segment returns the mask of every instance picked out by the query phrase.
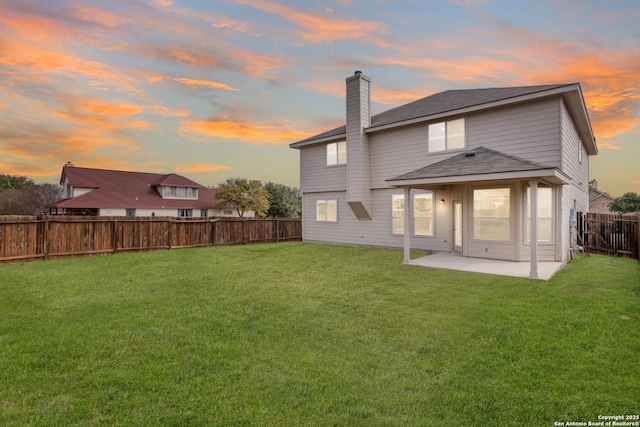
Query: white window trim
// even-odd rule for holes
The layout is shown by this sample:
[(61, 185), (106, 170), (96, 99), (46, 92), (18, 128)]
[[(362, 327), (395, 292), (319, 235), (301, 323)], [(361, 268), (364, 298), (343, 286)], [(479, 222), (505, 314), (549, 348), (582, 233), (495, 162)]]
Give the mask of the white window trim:
[[(427, 142), (426, 146), (428, 154), (434, 154), (450, 152), (461, 151), (466, 149), (467, 145), (467, 122), (466, 117), (459, 117), (459, 118), (442, 121), (431, 123), (427, 125)], [(463, 147), (449, 148), (448, 139), (448, 124), (457, 120), (463, 120), (463, 130), (464, 134), (463, 136), (464, 140)], [(444, 135), (445, 141), (445, 148), (442, 150), (432, 151), (430, 145), (430, 136), (429, 127), (433, 126), (443, 124), (445, 125), (445, 131)]]
[[(322, 199), (316, 201), (316, 222), (323, 223), (338, 223), (338, 199)], [(333, 202), (335, 205), (335, 219), (328, 219), (329, 217), (327, 207), (329, 204), (329, 202)], [(319, 207), (320, 203), (324, 203), (325, 210), (324, 213), (324, 219), (320, 219), (320, 211)]]
[[(513, 204), (513, 199), (515, 192), (514, 185), (509, 185), (503, 186), (497, 185), (499, 186), (480, 186), (471, 188), (471, 195), (470, 199), (472, 203), (471, 214), (471, 239), (475, 242), (484, 242), (492, 244), (512, 244), (514, 239), (513, 224), (514, 213)], [(475, 199), (474, 192), (477, 190), (490, 190), (492, 189), (509, 189), (509, 195), (509, 238), (507, 239), (484, 239), (476, 237), (475, 220), (476, 220), (475, 211)], [(485, 218), (484, 216), (479, 218)]]
[(583, 150), (581, 138), (578, 138), (578, 158), (579, 164), (582, 164), (583, 160)]
[[(326, 166), (330, 167), (343, 166), (347, 164), (346, 141), (340, 141), (327, 144), (326, 149)], [(335, 146), (335, 150), (336, 162), (334, 163), (329, 161), (329, 153), (330, 149)], [(344, 148), (341, 151), (341, 145)], [(342, 157), (340, 154), (342, 151)]]
[[(554, 187), (538, 186), (538, 199), (540, 196), (540, 189), (545, 188), (551, 189), (551, 217), (542, 217), (538, 212), (537, 218), (539, 223), (542, 220), (551, 220), (551, 240), (538, 240), (538, 245), (554, 245), (556, 241), (555, 225), (556, 221), (556, 208), (555, 191)], [(524, 218), (523, 227), (523, 242), (525, 246), (529, 246), (531, 242), (527, 237), (528, 225), (530, 218), (528, 207), (529, 200), (528, 191), (530, 187), (529, 185), (525, 185), (523, 193), (523, 214)], [(540, 230), (540, 226), (538, 223), (538, 231)]]
[[(198, 198), (198, 189), (194, 187), (165, 186), (163, 186), (161, 192), (163, 199), (197, 200)], [(178, 189), (184, 189), (184, 196), (178, 196)], [(188, 193), (192, 193), (191, 197)]]
[[(412, 209), (410, 225), (411, 223), (411, 236), (416, 237), (435, 238), (436, 222), (436, 217), (435, 192), (431, 191), (420, 191), (422, 192), (412, 193), (412, 197), (410, 209)], [(395, 236), (404, 236), (404, 213), (400, 216), (393, 216), (394, 210), (394, 199), (404, 200), (404, 194), (392, 194), (391, 213), (391, 234)], [(432, 216), (416, 216), (415, 208), (416, 202), (415, 204), (416, 197), (427, 194), (431, 194), (432, 206)], [(416, 218), (431, 218), (432, 222), (432, 234), (416, 234)], [(401, 222), (403, 229), (402, 233), (394, 232), (394, 225), (395, 219)], [(405, 202), (404, 209), (408, 208), (407, 207)]]

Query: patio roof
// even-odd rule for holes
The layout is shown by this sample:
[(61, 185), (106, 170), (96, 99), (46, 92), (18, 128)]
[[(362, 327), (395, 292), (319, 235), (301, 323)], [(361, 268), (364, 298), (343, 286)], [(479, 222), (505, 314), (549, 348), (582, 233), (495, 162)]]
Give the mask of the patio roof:
[(460, 153), (444, 160), (386, 180), (390, 184), (399, 187), (435, 184), (447, 184), (459, 182), (480, 181), (503, 179), (516, 179), (541, 178), (553, 183), (563, 184), (568, 183), (570, 179), (556, 167), (533, 162), (517, 157), (483, 147), (478, 148)]

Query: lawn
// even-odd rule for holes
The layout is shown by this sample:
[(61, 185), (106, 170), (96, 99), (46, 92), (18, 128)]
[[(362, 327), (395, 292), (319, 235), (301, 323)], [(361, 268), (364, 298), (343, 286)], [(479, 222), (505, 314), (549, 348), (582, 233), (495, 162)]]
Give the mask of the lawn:
[(141, 425), (298, 425), (553, 426), (555, 422), (598, 421), (598, 415), (631, 415), (640, 413), (640, 263), (630, 260), (582, 255), (549, 282), (403, 266), (402, 251), (305, 243), (282, 243), (158, 251), (0, 265), (0, 425)]

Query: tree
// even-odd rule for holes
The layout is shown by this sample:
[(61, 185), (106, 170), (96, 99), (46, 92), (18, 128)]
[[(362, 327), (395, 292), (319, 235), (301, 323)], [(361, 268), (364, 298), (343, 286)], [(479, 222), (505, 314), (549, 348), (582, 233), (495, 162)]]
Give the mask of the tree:
[(4, 191), (0, 192), (0, 215), (36, 215), (44, 213), (46, 204), (47, 205), (61, 199), (63, 194), (62, 187), (52, 184), (44, 183), (46, 184), (33, 184), (18, 188), (11, 188)]
[(10, 189), (17, 189), (36, 184), (33, 180), (25, 176), (12, 175), (4, 174), (0, 174), (0, 192)]
[(629, 192), (622, 195), (623, 196), (616, 198), (610, 203), (609, 207), (611, 211), (622, 213), (627, 213), (640, 212), (640, 197), (637, 193)]
[(250, 180), (243, 178), (228, 178), (225, 182), (220, 184), (216, 189), (216, 198), (221, 201), (218, 205), (225, 206), (232, 206), (237, 212), (240, 217), (243, 217), (244, 213), (253, 210), (256, 216), (265, 216), (269, 206), (268, 193), (259, 180)]
[(294, 187), (289, 187), (285, 185), (268, 182), (265, 187), (269, 194), (269, 208), (267, 212), (267, 216), (272, 217), (300, 217), (302, 213), (302, 201), (300, 193), (298, 189)]

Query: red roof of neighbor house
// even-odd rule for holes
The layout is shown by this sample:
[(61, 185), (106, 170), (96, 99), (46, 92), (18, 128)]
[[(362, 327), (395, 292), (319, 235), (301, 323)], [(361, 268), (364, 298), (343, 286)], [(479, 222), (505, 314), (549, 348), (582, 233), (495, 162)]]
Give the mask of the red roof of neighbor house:
[[(60, 183), (64, 184), (67, 180), (71, 186), (77, 188), (92, 188), (93, 190), (79, 196), (59, 201), (48, 206), (52, 208), (92, 208), (133, 209), (137, 208), (152, 209), (172, 208), (179, 209), (209, 209), (215, 206), (215, 190), (209, 189), (185, 177), (175, 174), (161, 174), (85, 168), (67, 165), (63, 168)], [(198, 199), (179, 198), (171, 199), (163, 198), (157, 188), (162, 186), (190, 187), (198, 189)]]

